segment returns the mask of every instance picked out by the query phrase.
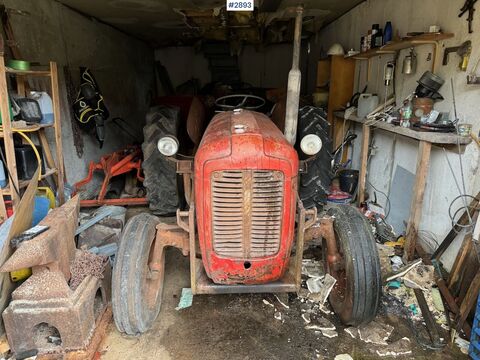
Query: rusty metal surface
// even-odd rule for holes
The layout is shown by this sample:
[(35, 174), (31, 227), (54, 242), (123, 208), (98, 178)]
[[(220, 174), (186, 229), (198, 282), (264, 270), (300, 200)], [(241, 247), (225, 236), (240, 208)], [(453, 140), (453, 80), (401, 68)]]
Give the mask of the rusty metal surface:
[[(305, 210), (301, 201), (297, 195), (297, 210), (298, 214), (297, 233), (295, 244), (296, 253), (295, 256), (290, 258), (289, 265), (283, 276), (277, 280), (262, 284), (222, 284), (214, 283), (208, 276), (201, 260), (196, 258), (195, 229), (193, 222), (194, 221), (190, 221), (190, 249), (191, 285), (193, 294), (221, 294), (244, 293), (266, 293), (295, 292), (299, 290), (301, 285), (301, 268), (303, 256), (304, 234), (307, 227), (316, 222), (316, 211)], [(194, 213), (192, 210), (189, 214), (191, 220)]]
[(49, 230), (22, 244), (2, 266), (0, 272), (10, 272), (15, 270), (48, 264), (51, 268), (56, 267), (62, 272), (67, 280), (70, 278), (70, 264), (75, 256), (75, 247), (74, 236), (78, 221), (79, 197), (76, 196), (60, 207), (56, 208), (49, 212), (39, 225), (50, 226)]
[[(84, 252), (75, 249), (74, 236), (78, 221), (79, 198), (75, 197), (61, 207), (51, 211), (40, 224), (50, 226), (50, 229), (31, 240), (22, 243), (0, 270), (5, 272), (32, 267), (32, 275), (12, 293), (12, 301), (2, 314), (9, 343), (15, 353), (36, 349), (41, 353), (63, 354), (65, 351), (80, 350), (87, 346), (97, 323), (106, 309), (110, 296), (110, 284), (111, 274), (110, 267), (101, 259), (103, 266), (102, 271), (96, 267), (92, 269), (85, 269)], [(83, 264), (83, 270), (79, 271), (74, 265), (72, 271), (77, 283), (74, 288), (68, 285), (72, 274), (70, 270), (72, 263)], [(48, 341), (48, 335), (53, 334), (61, 339), (59, 344)]]
[(200, 142), (206, 126), (206, 114), (205, 107), (198, 97), (193, 97), (192, 102), (190, 106), (186, 124), (188, 134), (193, 143), (197, 146)]
[(212, 174), (213, 245), (215, 251), (219, 256), (244, 259), (257, 258), (274, 255), (278, 252), (280, 244), (281, 228), (281, 216), (283, 209), (283, 190), (284, 184), (282, 171), (245, 170), (229, 171), (217, 171)]
[[(110, 291), (110, 268), (107, 267), (102, 280), (91, 276), (86, 277), (76, 291), (72, 291), (68, 297), (59, 298), (54, 295), (45, 299), (38, 299), (33, 296), (39, 293), (41, 287), (50, 287), (54, 288), (64, 286), (65, 280), (60, 276), (49, 276), (47, 284), (39, 278), (38, 273), (32, 275), (31, 280), (28, 286), (34, 291), (30, 292), (26, 291), (18, 292), (9, 306), (3, 313), (3, 318), (9, 343), (13, 352), (17, 353), (37, 348), (40, 353), (62, 353), (66, 351), (80, 350), (87, 347), (92, 336), (97, 322), (105, 310), (108, 303)], [(54, 327), (60, 336), (61, 345), (45, 342), (45, 334), (40, 333), (38, 325), (45, 323)], [(102, 297), (96, 298), (98, 289)], [(24, 283), (20, 288), (24, 287)]]

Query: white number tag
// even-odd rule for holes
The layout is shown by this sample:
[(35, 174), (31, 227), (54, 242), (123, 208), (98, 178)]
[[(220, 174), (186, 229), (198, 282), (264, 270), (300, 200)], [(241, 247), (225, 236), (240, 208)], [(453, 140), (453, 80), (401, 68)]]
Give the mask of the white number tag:
[(226, 7), (227, 11), (253, 11), (254, 9), (254, 0), (226, 0)]

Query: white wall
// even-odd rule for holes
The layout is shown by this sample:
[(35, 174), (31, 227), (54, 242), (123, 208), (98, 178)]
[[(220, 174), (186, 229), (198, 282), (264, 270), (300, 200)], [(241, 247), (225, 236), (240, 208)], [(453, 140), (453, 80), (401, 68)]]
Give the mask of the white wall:
[[(459, 9), (463, 6), (465, 0), (426, 0), (422, 1), (408, 0), (367, 0), (321, 31), (316, 52), (321, 45), (325, 49), (335, 42), (341, 43), (346, 49), (353, 48), (358, 50), (361, 36), (366, 33), (373, 23), (379, 23), (383, 27), (386, 21), (392, 21), (395, 32), (403, 36), (410, 31), (428, 31), (429, 26), (435, 24), (440, 25), (443, 31), (455, 33), (455, 37), (440, 43), (445, 47), (457, 46), (467, 39), (472, 41), (473, 49), (469, 71), (480, 57), (480, 22), (477, 15), (474, 21), (474, 34), (468, 34), (466, 17), (458, 18)], [(447, 211), (450, 203), (459, 193), (447, 164), (443, 151), (439, 148), (433, 148), (430, 169), (424, 201), (423, 214), (420, 229), (432, 231), (440, 242), (451, 227)], [(477, 134), (480, 128), (479, 104), (480, 98), (480, 86), (470, 86), (466, 84), (466, 73), (458, 70), (459, 57), (451, 54), (448, 66), (441, 66), (443, 50), (441, 46), (437, 58), (437, 74), (447, 81), (440, 91), (446, 100), (436, 103), (435, 108), (440, 111), (450, 111), (453, 115), (452, 94), (450, 84), (450, 78), (454, 81), (458, 112), (460, 119), (473, 124), (473, 131)], [(394, 140), (392, 136), (376, 129), (374, 137), (379, 149), (372, 159), (368, 176), (369, 181), (382, 191), (390, 192), (390, 177), (397, 165), (401, 166), (414, 173), (416, 162), (416, 147), (418, 143), (398, 136), (395, 147), (392, 146)], [(423, 72), (431, 67), (431, 61), (427, 61), (428, 54), (433, 50), (429, 45), (417, 47), (418, 67), (416, 75), (405, 76), (401, 74), (401, 64), (408, 50), (401, 51), (397, 65), (397, 102), (415, 90), (417, 80)], [(462, 158), (465, 175), (465, 186), (468, 194), (475, 195), (480, 187), (480, 179), (477, 175), (479, 155), (477, 145), (469, 144)], [(368, 92), (377, 92), (383, 97), (384, 90), (382, 82), (384, 62), (393, 59), (392, 55), (386, 55), (372, 61), (372, 77), (368, 87)], [(367, 61), (358, 63), (356, 80), (356, 89), (362, 89), (365, 83)], [(455, 153), (448, 151), (447, 155), (452, 163), (458, 179), (460, 179), (459, 159)], [(358, 139), (355, 150), (354, 165), (358, 167), (358, 150), (361, 143)], [(361, 79), (358, 85), (358, 70)]]
[(47, 64), (51, 60), (56, 61), (59, 69), (64, 156), (68, 183), (72, 184), (85, 176), (90, 160), (98, 161), (101, 155), (124, 147), (133, 141), (131, 137), (127, 136), (112, 124), (107, 122), (106, 139), (103, 149), (99, 149), (96, 140), (92, 137), (83, 135), (85, 146), (83, 158), (78, 158), (74, 147), (70, 113), (70, 105), (67, 101), (63, 67), (67, 64), (71, 70), (75, 82), (74, 86), (78, 89), (79, 74), (78, 67), (85, 66), (90, 68), (98, 83), (112, 117), (122, 117), (132, 126), (141, 140), (143, 124), (146, 112), (149, 106), (153, 88), (153, 50), (145, 43), (124, 34), (111, 27), (77, 13), (55, 1), (49, 0), (1, 0), (6, 7), (23, 11), (26, 15), (11, 14), (11, 20), (15, 37), (25, 60)]

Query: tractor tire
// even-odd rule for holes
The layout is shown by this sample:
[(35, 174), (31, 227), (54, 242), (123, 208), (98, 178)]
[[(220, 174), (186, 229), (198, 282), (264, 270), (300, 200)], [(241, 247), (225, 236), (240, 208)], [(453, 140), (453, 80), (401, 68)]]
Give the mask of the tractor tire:
[(332, 169), (332, 140), (330, 136), (330, 126), (327, 120), (327, 114), (320, 108), (309, 106), (305, 106), (299, 110), (299, 117), (297, 143), (296, 147), (299, 154), (300, 159), (306, 159), (310, 156), (305, 155), (300, 148), (300, 142), (303, 137), (310, 134), (314, 134), (320, 137), (322, 141), (322, 147), (319, 153), (311, 160), (307, 164), (307, 171), (300, 176), (299, 195), (305, 208), (317, 207), (318, 210), (322, 210), (327, 201), (331, 181), (333, 177)]
[[(149, 277), (149, 257), (156, 233), (156, 226), (159, 222), (158, 218), (152, 215), (144, 213), (130, 218), (122, 233), (112, 275), (112, 308), (115, 322), (117, 329), (130, 335), (135, 335), (147, 331), (157, 317), (160, 311), (163, 289), (164, 274), (153, 280)], [(147, 292), (154, 296), (146, 296)]]
[(376, 315), (379, 305), (382, 288), (380, 262), (375, 240), (369, 223), (362, 213), (354, 207), (346, 205), (334, 205), (327, 210), (327, 214), (334, 217), (334, 230), (338, 249), (343, 259), (343, 268), (337, 271), (328, 268), (328, 264), (325, 260), (327, 272), (338, 280), (330, 293), (329, 300), (335, 312), (340, 318), (344, 324), (351, 326), (357, 326), (365, 324), (373, 320)]
[(143, 130), (144, 136), (144, 141), (142, 145), (143, 157), (144, 157), (142, 165), (145, 179), (143, 183), (147, 193), (146, 197), (149, 203), (149, 207), (152, 212), (157, 215), (169, 215), (174, 214), (179, 207), (179, 193), (177, 180), (176, 167), (175, 163), (169, 160), (157, 150), (157, 143), (160, 138), (166, 135), (172, 135), (177, 137), (180, 124), (179, 110), (162, 106), (158, 106), (151, 109), (147, 117), (146, 125)]

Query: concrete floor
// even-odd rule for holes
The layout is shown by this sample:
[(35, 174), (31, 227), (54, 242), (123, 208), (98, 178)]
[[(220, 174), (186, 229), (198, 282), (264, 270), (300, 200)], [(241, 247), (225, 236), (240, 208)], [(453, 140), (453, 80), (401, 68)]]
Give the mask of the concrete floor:
[[(300, 308), (301, 303), (292, 294), (289, 304), (291, 309), (284, 309), (271, 294), (195, 296), (192, 307), (176, 311), (182, 287), (189, 287), (188, 259), (183, 257), (177, 250), (173, 249), (167, 253), (166, 282), (161, 313), (152, 330), (138, 337), (127, 336), (120, 334), (112, 323), (101, 349), (102, 359), (106, 360), (115, 359), (207, 359), (212, 360), (231, 359), (333, 359), (337, 354), (348, 353), (355, 359), (376, 359), (375, 351), (378, 347), (350, 338), (333, 314), (328, 317), (337, 327), (339, 336), (331, 339), (316, 334), (311, 330), (305, 330)], [(379, 317), (396, 328), (389, 340), (394, 341), (406, 336), (412, 340), (412, 355), (396, 359), (457, 359), (468, 358), (457, 352), (445, 351), (441, 352), (425, 351), (418, 347), (406, 322), (395, 315), (379, 315)], [(282, 312), (284, 322), (274, 319), (274, 308), (263, 303), (265, 298)]]

